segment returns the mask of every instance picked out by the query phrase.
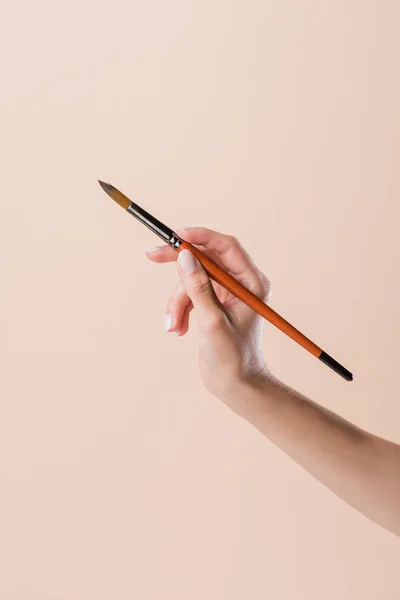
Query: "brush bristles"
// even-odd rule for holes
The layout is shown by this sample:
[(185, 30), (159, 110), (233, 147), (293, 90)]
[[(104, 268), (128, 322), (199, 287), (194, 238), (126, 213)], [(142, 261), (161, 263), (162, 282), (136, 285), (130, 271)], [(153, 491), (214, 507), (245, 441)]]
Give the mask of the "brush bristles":
[(127, 210), (131, 202), (128, 198), (113, 186), (109, 184), (103, 182), (99, 180), (99, 184), (108, 195), (118, 204), (123, 208)]

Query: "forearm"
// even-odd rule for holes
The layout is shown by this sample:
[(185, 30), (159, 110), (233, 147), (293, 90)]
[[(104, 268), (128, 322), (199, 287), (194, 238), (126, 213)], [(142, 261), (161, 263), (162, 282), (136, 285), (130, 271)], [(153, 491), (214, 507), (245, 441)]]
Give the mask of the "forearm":
[(241, 396), (237, 404), (242, 408), (238, 412), (267, 437), (272, 442), (322, 483), (343, 499), (365, 515), (386, 528), (400, 535), (400, 446), (377, 437), (362, 430), (328, 410), (320, 406), (273, 378), (262, 377), (255, 381), (238, 386), (236, 393)]

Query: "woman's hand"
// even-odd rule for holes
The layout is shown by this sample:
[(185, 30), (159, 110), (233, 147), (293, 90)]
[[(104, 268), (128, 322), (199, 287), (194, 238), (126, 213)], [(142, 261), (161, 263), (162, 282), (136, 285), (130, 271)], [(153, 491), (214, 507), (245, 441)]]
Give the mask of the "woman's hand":
[[(180, 278), (180, 282), (168, 300), (165, 324), (166, 330), (182, 336), (187, 333), (189, 326), (189, 315), (193, 308), (198, 328), (199, 350), (199, 363), (202, 380), (209, 391), (222, 399), (234, 410), (238, 409), (236, 397), (232, 392), (240, 383), (254, 381), (261, 377), (268, 376), (268, 372), (262, 356), (261, 342), (263, 319), (251, 309), (218, 284), (210, 279), (202, 266), (190, 251), (184, 250), (178, 253), (167, 245), (146, 250), (147, 257), (154, 262), (160, 263), (176, 261)], [(178, 229), (181, 238), (197, 246), (241, 283), (265, 302), (269, 299), (270, 292), (270, 284), (267, 278), (256, 266), (248, 254), (236, 238), (204, 228), (197, 227)]]
[[(264, 363), (261, 348), (262, 318), (248, 307), (210, 279), (202, 267), (188, 250), (183, 250), (178, 255), (172, 248), (165, 246), (147, 252), (147, 256), (154, 262), (166, 262), (178, 259), (178, 270), (181, 281), (168, 302), (166, 329), (184, 335), (189, 327), (189, 314), (193, 307), (198, 327), (201, 374), (206, 388), (220, 398), (235, 412), (249, 421), (273, 443), (325, 485), (358, 510), (384, 527), (400, 536), (400, 446), (364, 431), (275, 379), (268, 371)], [(205, 252), (251, 291), (265, 301), (269, 298), (270, 284), (235, 238), (202, 228), (181, 229), (180, 234), (184, 240), (204, 248)]]

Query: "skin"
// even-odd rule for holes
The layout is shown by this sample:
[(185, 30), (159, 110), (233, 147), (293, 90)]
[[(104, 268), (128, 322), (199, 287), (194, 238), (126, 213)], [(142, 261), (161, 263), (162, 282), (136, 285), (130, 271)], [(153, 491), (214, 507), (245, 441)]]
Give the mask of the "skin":
[[(367, 517), (394, 533), (400, 536), (400, 445), (376, 436), (359, 428), (289, 387), (274, 377), (264, 362), (261, 346), (263, 319), (243, 303), (210, 279), (198, 260), (187, 249), (178, 253), (168, 246), (159, 246), (145, 251), (151, 262), (162, 263), (176, 261), (180, 281), (167, 303), (166, 329), (182, 337), (189, 331), (189, 314), (193, 309), (198, 331), (200, 373), (205, 387), (237, 414), (248, 421), (284, 452), (332, 491)], [(267, 302), (270, 294), (270, 282), (258, 268), (237, 239), (205, 228), (195, 227), (178, 229), (181, 238), (199, 247), (255, 294)]]

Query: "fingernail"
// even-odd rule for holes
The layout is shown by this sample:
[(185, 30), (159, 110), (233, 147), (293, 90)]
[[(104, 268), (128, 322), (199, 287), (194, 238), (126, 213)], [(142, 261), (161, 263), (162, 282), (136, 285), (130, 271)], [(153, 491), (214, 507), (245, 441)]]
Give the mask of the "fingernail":
[(182, 269), (185, 273), (189, 273), (194, 271), (197, 268), (198, 262), (195, 256), (194, 256), (189, 250), (185, 249), (180, 252), (178, 258), (179, 263)]
[(180, 331), (178, 330), (174, 332), (175, 337), (176, 336), (180, 336)]
[(145, 250), (146, 253), (150, 253), (155, 252), (160, 250), (165, 246), (160, 245), (158, 246), (156, 246), (146, 249)]
[(165, 320), (164, 327), (166, 331), (169, 331), (171, 329), (173, 321), (173, 317), (172, 314), (168, 313), (165, 318)]
[(181, 226), (183, 227), (178, 227), (177, 230), (181, 230), (185, 229), (186, 230), (193, 229), (193, 227), (189, 226)]

